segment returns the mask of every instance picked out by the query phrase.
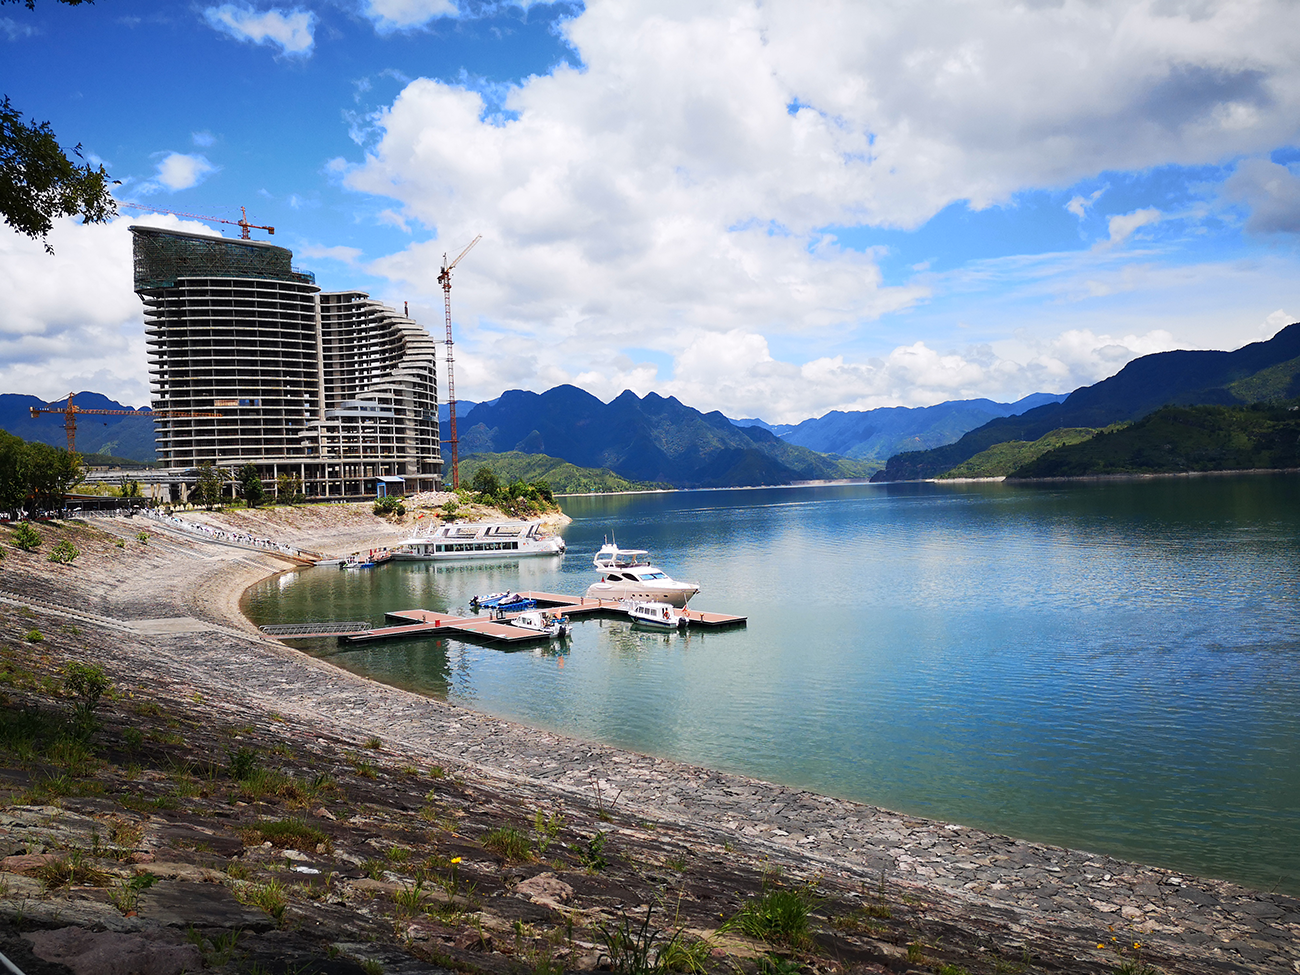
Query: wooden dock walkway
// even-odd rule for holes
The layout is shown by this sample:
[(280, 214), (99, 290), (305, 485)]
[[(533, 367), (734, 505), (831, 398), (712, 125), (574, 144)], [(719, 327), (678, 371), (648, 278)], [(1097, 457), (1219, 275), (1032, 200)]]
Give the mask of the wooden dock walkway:
[[(509, 621), (519, 614), (508, 613), (499, 618), (483, 616), (465, 617), (423, 609), (386, 612), (385, 617), (392, 625), (357, 632), (337, 633), (341, 642), (356, 644), (420, 636), (448, 636), (478, 638), (509, 645), (528, 643), (549, 639), (546, 634), (510, 625)], [(570, 619), (596, 615), (626, 617), (626, 612), (617, 601), (535, 591), (527, 591), (520, 594), (535, 601), (539, 608), (561, 608)], [(715, 628), (747, 624), (747, 617), (690, 610), (686, 612), (691, 627)]]

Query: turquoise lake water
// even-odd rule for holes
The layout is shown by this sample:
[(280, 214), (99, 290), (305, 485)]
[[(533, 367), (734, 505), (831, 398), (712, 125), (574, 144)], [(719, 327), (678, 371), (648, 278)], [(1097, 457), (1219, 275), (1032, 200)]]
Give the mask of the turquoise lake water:
[(1300, 476), (1278, 475), (1043, 485), (854, 485), (566, 499), (568, 555), (483, 565), (392, 564), (361, 572), (323, 568), (287, 573), (249, 590), (244, 609), (257, 623), (334, 619), (382, 620), (386, 609), (464, 610), (471, 595), (509, 588), (581, 593), (594, 578), (590, 558), (607, 534), (624, 546), (647, 548), (669, 575), (701, 583), (691, 607), (748, 615), (746, 629), (682, 634), (646, 633), (614, 620), (579, 622), (565, 651), (505, 651), (444, 638), (343, 649), (332, 640), (303, 644), (312, 653), (362, 675), (565, 733), (923, 815), (1300, 894)]

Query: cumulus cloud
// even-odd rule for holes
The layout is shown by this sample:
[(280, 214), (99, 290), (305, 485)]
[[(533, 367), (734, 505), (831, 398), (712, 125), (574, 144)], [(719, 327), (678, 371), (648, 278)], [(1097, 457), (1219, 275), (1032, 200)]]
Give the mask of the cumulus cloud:
[(172, 192), (190, 188), (197, 185), (218, 168), (200, 154), (185, 154), (172, 151), (165, 154), (157, 164), (155, 176), (140, 186), (139, 191), (143, 193), (151, 193), (164, 189)]
[(1254, 158), (1242, 161), (1224, 185), (1224, 194), (1229, 200), (1244, 204), (1251, 210), (1245, 226), (1248, 232), (1262, 234), (1300, 232), (1300, 178), (1289, 168), (1264, 159)]
[(203, 233), (207, 228), (162, 214), (136, 218), (120, 217), (106, 224), (83, 225), (71, 218), (56, 219), (50, 238), (56, 256), (49, 257), (40, 244), (18, 234), (0, 233), (0, 288), (7, 297), (0, 307), (0, 389), (53, 399), (84, 388), (102, 392), (128, 404), (143, 405), (150, 401), (141, 303), (133, 292), (130, 223), (144, 223)]
[(366, 0), (364, 12), (375, 24), (377, 30), (382, 32), (407, 29), (423, 25), (436, 18), (457, 16), (459, 11), (454, 0)]
[(313, 12), (301, 9), (283, 10), (276, 8), (261, 11), (248, 6), (228, 3), (206, 8), (203, 12), (204, 18), (211, 27), (236, 39), (253, 43), (277, 46), (285, 56), (309, 56), (313, 47), (316, 16)]
[[(699, 351), (755, 335), (777, 347), (840, 342), (847, 362), (893, 361), (892, 347), (872, 334), (937, 297), (932, 273), (892, 286), (881, 278), (877, 254), (836, 246), (826, 226), (914, 228), (954, 201), (978, 208), (1008, 201), (1021, 189), (1066, 187), (1103, 172), (1213, 163), (1289, 143), (1300, 115), (1300, 22), (1286, 2), (1186, 5), (1124, 2), (873, 4), (831, 0), (814, 8), (789, 0), (756, 3), (613, 0), (590, 6), (562, 27), (582, 66), (563, 65), (508, 89), (499, 108), (465, 86), (418, 78), (357, 131), (367, 149), (362, 162), (330, 164), (348, 187), (393, 199), (384, 222), (437, 233), (368, 266), (404, 293), (430, 300), (440, 259), (482, 232), (484, 241), (457, 270), (457, 317), (476, 324), (457, 351), (472, 359), (476, 341), (534, 342), (537, 367), (580, 375), (623, 375), (618, 356), (633, 345), (675, 358), (684, 377)], [(1142, 286), (1147, 268), (1104, 268), (1051, 280), (1066, 301), (1097, 300)], [(1110, 218), (1110, 250), (1163, 217), (1150, 206)], [(945, 351), (938, 362), (951, 377), (976, 375), (969, 362), (954, 363)], [(1066, 205), (1076, 215), (1086, 214), (1096, 195)], [(935, 347), (932, 343), (898, 362), (922, 361)], [(649, 364), (633, 362), (628, 375), (654, 374)], [(750, 343), (728, 355), (757, 356)]]

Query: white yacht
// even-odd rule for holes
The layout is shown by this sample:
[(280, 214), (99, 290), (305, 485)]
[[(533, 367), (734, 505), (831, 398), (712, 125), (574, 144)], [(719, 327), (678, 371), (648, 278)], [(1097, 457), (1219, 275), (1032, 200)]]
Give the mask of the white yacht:
[(392, 559), (402, 561), (484, 559), (563, 554), (566, 549), (563, 537), (545, 531), (539, 521), (534, 522), (450, 523), (441, 525), (430, 535), (407, 539), (392, 551)]
[(599, 582), (592, 584), (585, 593), (587, 597), (616, 600), (628, 599), (666, 603), (675, 607), (682, 607), (700, 590), (697, 583), (675, 581), (649, 561), (647, 550), (621, 549), (614, 543), (605, 543), (593, 559), (593, 565), (601, 577)]

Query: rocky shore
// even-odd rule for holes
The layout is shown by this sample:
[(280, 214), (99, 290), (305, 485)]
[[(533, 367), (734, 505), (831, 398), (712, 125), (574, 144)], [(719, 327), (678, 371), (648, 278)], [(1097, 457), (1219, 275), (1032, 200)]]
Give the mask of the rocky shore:
[[(448, 970), (555, 975), (564, 970), (806, 972), (888, 971), (971, 972), (1300, 972), (1300, 903), (1294, 898), (940, 823), (542, 732), (358, 678), (262, 637), (237, 611), (244, 587), (288, 565), (278, 554), (217, 545), (134, 518), (41, 526), (42, 548), (20, 553), (0, 530), (0, 700), (6, 716), (0, 750), (0, 949), (26, 973), (231, 972), (406, 972)], [(305, 549), (342, 551), (383, 543), (391, 526), (362, 512), (312, 513), (256, 532)], [(96, 711), (98, 729), (80, 751), (58, 730), (78, 699), (66, 682), (70, 661), (99, 665), (113, 684)], [(69, 565), (45, 555), (65, 537), (82, 553)], [(804, 917), (797, 930), (772, 925), (777, 914)]]

